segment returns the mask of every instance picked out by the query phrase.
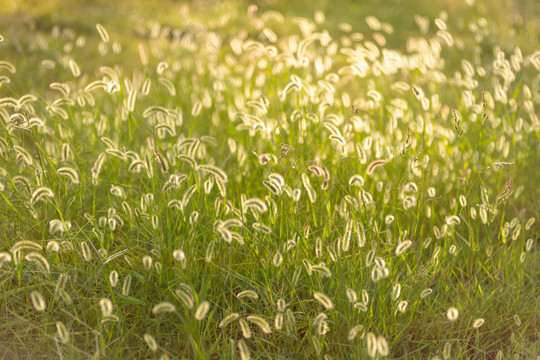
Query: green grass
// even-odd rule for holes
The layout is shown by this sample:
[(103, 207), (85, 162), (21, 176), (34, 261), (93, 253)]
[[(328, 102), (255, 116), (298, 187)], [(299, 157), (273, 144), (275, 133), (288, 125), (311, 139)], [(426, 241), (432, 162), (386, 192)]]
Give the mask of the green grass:
[[(159, 11), (150, 2), (99, 2), (17, 2), (18, 7), (6, 6), (0, 20), (0, 158), (0, 358), (136, 359), (352, 359), (373, 357), (395, 359), (534, 359), (540, 352), (540, 256), (538, 251), (540, 200), (539, 50), (538, 42), (540, 11), (534, 2), (477, 1), (473, 5), (438, 2), (373, 1), (263, 2), (251, 18), (245, 2), (162, 2)], [(108, 43), (101, 39), (96, 23), (108, 30)], [(457, 320), (446, 316), (451, 307), (459, 309)], [(362, 328), (353, 340), (349, 331), (361, 324)], [(430, 25), (423, 33), (418, 25), (424, 20)], [(219, 324), (233, 313), (230, 324)]]

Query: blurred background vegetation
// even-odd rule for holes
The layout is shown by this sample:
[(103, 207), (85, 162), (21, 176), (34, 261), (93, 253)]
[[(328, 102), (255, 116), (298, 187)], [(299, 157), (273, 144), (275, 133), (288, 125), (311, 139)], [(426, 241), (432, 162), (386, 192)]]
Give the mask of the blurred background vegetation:
[(104, 24), (111, 31), (128, 35), (130, 17), (136, 15), (148, 20), (174, 24), (178, 19), (178, 9), (186, 3), (197, 13), (210, 15), (214, 12), (227, 7), (238, 6), (247, 8), (251, 4), (256, 4), (261, 11), (276, 10), (284, 14), (303, 16), (311, 16), (316, 10), (322, 10), (325, 14), (329, 25), (336, 25), (341, 22), (349, 22), (357, 32), (368, 28), (364, 20), (366, 15), (372, 15), (382, 21), (390, 23), (397, 29), (395, 38), (404, 40), (412, 31), (417, 32), (417, 27), (414, 21), (414, 15), (418, 14), (432, 18), (437, 17), (441, 11), (446, 11), (450, 19), (460, 17), (467, 21), (467, 12), (471, 12), (467, 3), (475, 2), (477, 12), (501, 25), (499, 32), (503, 38), (514, 32), (519, 35), (528, 37), (528, 43), (537, 46), (540, 26), (540, 0), (492, 0), (488, 1), (468, 0), (300, 0), (289, 1), (283, 0), (248, 1), (244, 0), (162, 0), (158, 1), (142, 0), (0, 0), (0, 27), (5, 28), (22, 22), (30, 16), (36, 18), (36, 25), (43, 28), (51, 27), (55, 24), (72, 26), (75, 31), (94, 31), (94, 24), (98, 22)]
[[(523, 52), (532, 52), (538, 48), (540, 31), (540, 1), (534, 0), (364, 0), (296, 0), (292, 1), (280, 0), (249, 1), (243, 0), (162, 0), (158, 1), (142, 0), (0, 0), (0, 32), (8, 41), (0, 42), (0, 57), (17, 65), (20, 84), (12, 83), (12, 89), (23, 91), (31, 85), (35, 88), (45, 89), (53, 81), (62, 80), (49, 78), (50, 74), (44, 74), (37, 69), (30, 46), (32, 31), (49, 32), (56, 26), (73, 29), (78, 35), (86, 35), (89, 45), (77, 51), (79, 55), (84, 52), (84, 57), (78, 60), (82, 70), (97, 69), (97, 64), (104, 65), (121, 64), (126, 70), (138, 65), (137, 45), (147, 40), (136, 31), (136, 23), (154, 23), (174, 27), (180, 25), (179, 10), (188, 3), (192, 13), (202, 17), (217, 18), (228, 9), (247, 9), (250, 4), (256, 4), (260, 12), (271, 10), (276, 10), (286, 15), (310, 17), (318, 10), (322, 10), (326, 17), (326, 26), (332, 36), (341, 22), (349, 23), (356, 32), (368, 32), (368, 27), (365, 20), (366, 16), (375, 16), (382, 22), (391, 23), (395, 31), (387, 40), (387, 47), (403, 50), (409, 36), (421, 36), (414, 18), (416, 14), (434, 19), (444, 12), (448, 13), (449, 24), (457, 23), (457, 27), (451, 32), (467, 36), (466, 26), (467, 20), (475, 18), (480, 14), (498, 26), (495, 37), (489, 38), (485, 45), (486, 52), (491, 52), (492, 44), (498, 44), (510, 52), (519, 43)], [(97, 51), (96, 23), (103, 24), (113, 38), (123, 46), (122, 53), (115, 57), (109, 57), (114, 63), (102, 63), (103, 59)], [(239, 30), (246, 20), (239, 17), (236, 21)], [(469, 4), (474, 3), (474, 12)], [(235, 32), (235, 27), (230, 27), (231, 32)]]
[[(408, 37), (422, 37), (415, 19), (416, 14), (432, 20), (443, 14), (447, 15), (451, 32), (465, 39), (474, 35), (467, 28), (469, 21), (476, 21), (479, 15), (489, 20), (489, 24), (494, 28), (481, 44), (483, 51), (482, 57), (486, 59), (493, 55), (493, 46), (500, 46), (506, 53), (512, 53), (518, 45), (524, 53), (532, 53), (539, 49), (540, 23), (540, 1), (536, 0), (324, 0), (268, 0), (258, 1), (236, 0), (60, 0), (0, 0), (0, 33), (6, 38), (0, 45), (0, 59), (16, 64), (18, 76), (14, 77), (9, 87), (0, 87), (0, 96), (21, 96), (31, 89), (38, 91), (48, 91), (50, 83), (64, 81), (57, 72), (44, 70), (37, 66), (44, 57), (54, 58), (60, 53), (68, 51), (59, 47), (51, 33), (55, 27), (72, 29), (76, 34), (86, 37), (86, 46), (77, 50), (77, 61), (83, 73), (93, 74), (102, 66), (120, 65), (127, 72), (140, 66), (138, 44), (149, 42), (148, 33), (137, 28), (154, 24), (161, 28), (182, 28), (181, 9), (188, 3), (192, 19), (215, 19), (216, 23), (223, 14), (235, 14), (227, 26), (225, 37), (236, 36), (247, 24), (247, 8), (254, 3), (260, 12), (275, 10), (288, 16), (313, 17), (316, 10), (323, 10), (326, 20), (325, 26), (331, 35), (339, 36), (338, 27), (340, 23), (350, 23), (353, 32), (371, 33), (365, 19), (373, 15), (381, 21), (393, 25), (394, 33), (387, 37), (386, 47), (404, 51)], [(105, 57), (99, 55), (96, 22), (104, 25), (113, 40), (122, 45), (122, 51), (118, 54), (110, 54)], [(540, 212), (540, 187), (532, 187), (527, 207), (534, 213)], [(447, 72), (462, 63), (459, 53), (445, 50), (444, 56)], [(35, 51), (35, 33), (47, 34), (48, 49)], [(532, 178), (540, 175), (540, 167), (536, 166), (532, 171)], [(531, 145), (532, 155), (540, 145), (533, 141)], [(289, 29), (282, 27), (279, 36), (289, 33)], [(436, 27), (432, 23), (428, 32), (437, 32)], [(222, 27), (216, 26), (217, 31), (225, 31)]]

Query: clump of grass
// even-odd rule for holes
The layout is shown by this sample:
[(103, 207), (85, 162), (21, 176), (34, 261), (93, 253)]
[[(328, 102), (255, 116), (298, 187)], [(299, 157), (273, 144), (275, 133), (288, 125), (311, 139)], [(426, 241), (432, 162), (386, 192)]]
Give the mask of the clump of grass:
[[(179, 6), (179, 16), (164, 23), (133, 16), (134, 37), (122, 38), (106, 22), (92, 23), (87, 32), (60, 24), (48, 29), (32, 26), (18, 28), (24, 40), (3, 29), (0, 46), (29, 55), (0, 62), (0, 182), (1, 208), (0, 288), (3, 292), (0, 333), (6, 342), (7, 356), (45, 354), (62, 358), (176, 357), (205, 358), (293, 357), (298, 358), (465, 358), (530, 357), (537, 353), (538, 275), (536, 183), (540, 124), (538, 120), (540, 52), (531, 50), (520, 33), (502, 45), (495, 21), (482, 17), (482, 5), (469, 0), (467, 17), (444, 11), (430, 17), (420, 14), (414, 17), (418, 27), (403, 38), (404, 47), (394, 47), (398, 27), (371, 14), (364, 14), (365, 25), (352, 24), (321, 11), (303, 17), (225, 2), (202, 10), (197, 3)], [(49, 84), (31, 87), (19, 69), (31, 66)]]

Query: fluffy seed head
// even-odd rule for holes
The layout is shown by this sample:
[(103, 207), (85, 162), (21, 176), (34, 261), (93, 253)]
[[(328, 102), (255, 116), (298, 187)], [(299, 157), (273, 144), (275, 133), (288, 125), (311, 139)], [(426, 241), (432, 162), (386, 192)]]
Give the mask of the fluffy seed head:
[(99, 305), (103, 316), (107, 316), (112, 315), (113, 309), (113, 305), (110, 299), (107, 298), (103, 298), (99, 300)]
[(174, 250), (172, 255), (173, 255), (174, 260), (179, 262), (182, 264), (186, 262), (186, 257), (184, 251), (180, 249), (175, 249), (177, 250)]
[(396, 309), (397, 312), (404, 313), (406, 310), (408, 305), (408, 301), (404, 300), (403, 300), (399, 302)]
[(361, 325), (355, 325), (349, 332), (348, 336), (348, 340), (351, 341), (353, 341), (360, 333), (360, 338), (363, 338), (364, 334), (364, 327)]
[(274, 323), (274, 327), (278, 330), (282, 329), (283, 327), (284, 321), (284, 317), (283, 313), (278, 313), (275, 318)]
[(241, 318), (239, 321), (240, 329), (241, 327), (242, 334), (244, 338), (248, 339), (252, 337), (252, 333), (251, 328), (250, 328), (248, 323), (245, 319)]
[(57, 173), (62, 176), (67, 178), (74, 184), (79, 184), (79, 176), (78, 172), (74, 169), (69, 167), (62, 167), (57, 170)]
[(317, 325), (317, 333), (322, 336), (326, 334), (330, 329), (328, 324), (326, 320), (321, 320), (323, 321), (319, 321)]
[(361, 311), (365, 313), (366, 312), (368, 311), (368, 308), (366, 304), (362, 302), (357, 302), (352, 306), (356, 309)]
[(20, 240), (11, 246), (11, 250), (12, 254), (13, 252), (25, 249), (32, 250), (43, 250), (43, 246), (34, 241), (26, 240)]
[(106, 29), (102, 25), (98, 23), (97, 25), (96, 23), (96, 28), (103, 42), (108, 43), (109, 41), (109, 35)]
[(530, 230), (530, 229), (534, 223), (535, 221), (535, 217), (530, 217), (532, 218), (529, 218), (525, 224), (525, 230)]
[(371, 176), (376, 169), (377, 168), (386, 164), (387, 162), (387, 160), (379, 159), (380, 160), (375, 160), (371, 162), (368, 166), (366, 170), (366, 174)]
[(433, 290), (431, 288), (427, 288), (423, 290), (422, 291), (420, 294), (420, 298), (424, 298), (432, 293)]
[(479, 328), (484, 324), (485, 320), (482, 318), (478, 318), (476, 319), (475, 319), (472, 326), (474, 329), (478, 329)]
[(12, 259), (11, 255), (7, 252), (0, 252), (0, 269), (4, 263), (7, 263), (12, 261)]
[(263, 318), (257, 315), (250, 315), (246, 317), (247, 320), (255, 324), (261, 329), (263, 333), (268, 334), (272, 332), (270, 326), (267, 321)]
[(366, 306), (369, 302), (369, 293), (366, 291), (368, 290), (362, 289), (362, 301)]
[(387, 340), (382, 336), (378, 336), (377, 339), (377, 350), (380, 356), (384, 357), (388, 355), (389, 351)]
[(153, 336), (147, 333), (146, 332), (143, 336), (143, 340), (144, 340), (148, 347), (152, 352), (156, 352), (158, 348), (157, 342), (156, 341)]
[(47, 273), (50, 273), (50, 267), (48, 262), (45, 257), (41, 254), (37, 252), (31, 252), (25, 255), (25, 260), (34, 263), (40, 268)]
[(332, 309), (334, 305), (330, 298), (326, 295), (320, 292), (314, 292), (313, 297), (324, 307), (328, 310)]
[(194, 306), (194, 298), (190, 288), (183, 287), (176, 290), (175, 289), (175, 293), (182, 302), (188, 309), (192, 309)]
[(401, 255), (412, 245), (412, 241), (410, 240), (405, 240), (398, 244), (398, 245), (395, 252), (397, 256)]
[(72, 303), (72, 299), (70, 295), (63, 289), (59, 289), (58, 292), (59, 295), (66, 305), (71, 305)]
[(282, 256), (281, 252), (277, 251), (274, 256), (273, 259), (273, 264), (275, 267), (279, 267), (282, 263), (283, 259), (283, 254)]
[(125, 278), (122, 285), (122, 295), (126, 296), (130, 295), (129, 294), (131, 283), (132, 277), (128, 274)]
[(156, 305), (152, 308), (152, 312), (154, 315), (158, 315), (162, 313), (167, 313), (176, 311), (176, 307), (172, 304), (168, 302), (162, 302)]
[(208, 313), (208, 312), (210, 308), (210, 303), (206, 300), (201, 303), (200, 303), (195, 312), (194, 316), (196, 320), (200, 321), (204, 319)]
[(357, 294), (355, 290), (348, 288), (347, 288), (346, 292), (348, 300), (353, 303), (356, 302), (357, 298)]
[(244, 340), (239, 340), (238, 343), (238, 348), (241, 360), (250, 360), (251, 358), (249, 349), (247, 346), (247, 345)]
[(447, 360), (451, 358), (452, 343), (448, 341), (444, 345), (442, 354), (443, 358), (443, 359)]
[(111, 287), (116, 287), (118, 284), (118, 273), (116, 270), (112, 270), (109, 275), (109, 280)]
[(59, 338), (62, 343), (63, 344), (67, 344), (69, 341), (70, 337), (69, 333), (66, 328), (63, 322), (59, 321), (57, 321), (56, 324), (57, 331)]
[(86, 262), (90, 262), (92, 258), (92, 254), (89, 246), (86, 241), (82, 241), (81, 244), (80, 243), (83, 258)]
[(245, 290), (237, 294), (237, 298), (239, 299), (248, 298), (255, 300), (259, 298), (258, 294), (255, 291), (251, 290)]
[(36, 311), (43, 312), (46, 308), (46, 304), (44, 299), (42, 295), (39, 291), (35, 290), (34, 290), (30, 292), (30, 298), (32, 305)]
[(447, 311), (446, 315), (449, 321), (453, 321), (452, 322), (457, 320), (459, 316), (459, 312), (457, 308), (455, 307), (450, 307)]
[(520, 318), (518, 314), (515, 314), (514, 317), (514, 319), (516, 326), (520, 327), (522, 323)]
[(54, 198), (54, 193), (50, 188), (46, 187), (40, 187), (33, 192), (31, 197), (30, 202), (32, 205), (46, 197), (50, 198)]
[(377, 338), (375, 334), (371, 332), (367, 332), (369, 333), (366, 336), (366, 341), (368, 357), (375, 358), (377, 354)]
[(315, 190), (312, 186), (308, 177), (307, 175), (308, 174), (302, 173), (302, 180), (304, 187), (305, 188), (311, 203), (315, 203), (317, 199), (317, 194)]
[(146, 256), (143, 256), (142, 261), (143, 265), (146, 270), (150, 270), (152, 267), (153, 260), (151, 259), (153, 258), (148, 255), (144, 255)]
[(279, 312), (284, 312), (286, 307), (286, 303), (284, 299), (281, 298), (277, 300), (277, 308)]
[(325, 277), (330, 278), (332, 275), (331, 271), (322, 263), (320, 264), (311, 266), (311, 270), (320, 274), (324, 276)]
[(239, 318), (241, 316), (237, 313), (231, 313), (231, 314), (227, 316), (220, 322), (219, 326), (220, 328), (224, 328), (225, 327)]

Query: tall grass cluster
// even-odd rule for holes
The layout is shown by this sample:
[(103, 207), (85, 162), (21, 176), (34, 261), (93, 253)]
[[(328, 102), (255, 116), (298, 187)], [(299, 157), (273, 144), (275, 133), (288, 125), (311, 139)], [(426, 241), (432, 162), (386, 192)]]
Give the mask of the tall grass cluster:
[(42, 27), (32, 18), (13, 31), (0, 30), (0, 50), (8, 59), (0, 59), (0, 355), (7, 359), (43, 354), (60, 359), (362, 359), (532, 359), (540, 352), (540, 258), (538, 254), (539, 225), (540, 51), (513, 30), (500, 36), (505, 27), (480, 15), (474, 1), (467, 1), (467, 17), (453, 17), (443, 10), (436, 18), (415, 15), (416, 30), (397, 47), (386, 45), (401, 36), (399, 27), (367, 13), (354, 24), (326, 18), (322, 10), (305, 17), (233, 3), (219, 3), (202, 15), (185, 4), (177, 5), (175, 23), (162, 23), (132, 16), (129, 41), (99, 22), (78, 30), (63, 24)]

